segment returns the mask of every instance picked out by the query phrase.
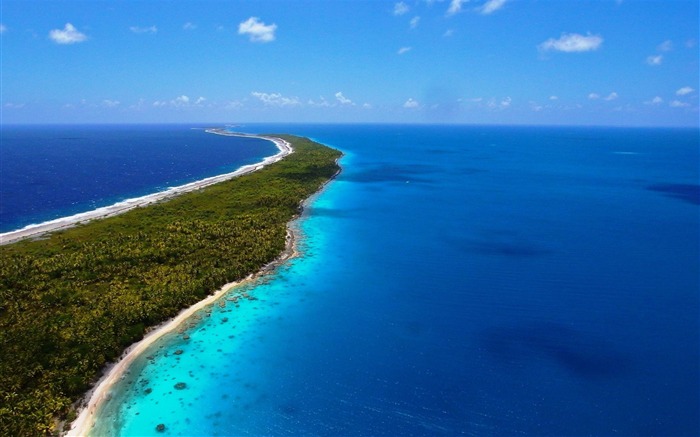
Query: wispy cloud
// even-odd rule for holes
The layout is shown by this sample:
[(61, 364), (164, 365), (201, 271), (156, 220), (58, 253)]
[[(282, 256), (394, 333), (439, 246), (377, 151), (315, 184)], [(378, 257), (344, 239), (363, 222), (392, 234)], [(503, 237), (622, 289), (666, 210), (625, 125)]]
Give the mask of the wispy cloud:
[(411, 29), (415, 29), (418, 25), (420, 21), (420, 16), (414, 16), (410, 21), (410, 27)]
[(419, 107), (419, 103), (415, 100), (413, 98), (409, 98), (403, 105), (404, 108), (417, 108)]
[(694, 89), (688, 86), (686, 86), (681, 88), (676, 91), (676, 95), (682, 96), (685, 95), (689, 94), (695, 91)]
[(174, 106), (179, 107), (188, 105), (190, 103), (190, 99), (187, 95), (182, 95), (177, 97), (170, 103)]
[(120, 102), (115, 100), (112, 100), (106, 99), (102, 101), (102, 106), (109, 108), (113, 108), (119, 106), (120, 104)]
[(354, 105), (354, 103), (349, 99), (345, 97), (342, 93), (343, 92), (337, 92), (335, 95), (336, 99), (343, 105)]
[(502, 8), (505, 4), (507, 0), (488, 0), (483, 6), (478, 9), (481, 14), (488, 15)]
[(398, 16), (406, 14), (410, 9), (410, 8), (407, 4), (402, 1), (398, 2), (394, 5), (393, 14), (394, 15)]
[(510, 97), (505, 97), (504, 99), (498, 100), (494, 98), (491, 98), (486, 105), (489, 109), (496, 110), (501, 109), (505, 109), (509, 108), (512, 104), (512, 98)]
[(308, 105), (315, 107), (330, 107), (332, 106), (323, 96), (319, 96), (319, 101), (309, 100), (308, 101)]
[(537, 47), (542, 51), (551, 51), (551, 50), (570, 53), (573, 52), (584, 52), (597, 50), (603, 42), (603, 38), (598, 35), (583, 35), (575, 33), (563, 33), (559, 39), (551, 38), (542, 43)]
[(559, 98), (558, 96), (554, 95), (553, 95), (549, 97), (549, 100), (554, 101), (558, 100)]
[(613, 91), (611, 93), (604, 97), (597, 93), (591, 93), (588, 95), (588, 99), (591, 100), (597, 100), (601, 99), (606, 101), (610, 101), (615, 100), (619, 97), (618, 93), (617, 93)]
[(193, 23), (189, 22), (186, 22), (183, 26), (183, 30), (195, 30), (197, 27), (197, 25)]
[(665, 52), (667, 52), (673, 50), (673, 44), (671, 40), (667, 40), (663, 42), (656, 48), (660, 51)]
[(0, 34), (1, 34), (5, 33), (8, 29), (4, 24), (0, 23)]
[(87, 40), (87, 36), (79, 31), (70, 23), (66, 23), (64, 29), (54, 29), (49, 32), (49, 38), (58, 44), (71, 44), (83, 42)]
[(145, 27), (133, 26), (129, 27), (129, 30), (133, 33), (138, 34), (149, 33), (154, 34), (158, 31), (156, 26), (152, 24), (152, 26)]
[(274, 93), (252, 92), (251, 95), (259, 100), (263, 103), (268, 106), (275, 106), (279, 107), (292, 106), (300, 105), (302, 103), (295, 97), (290, 98), (282, 96), (280, 93)]
[(465, 3), (469, 1), (470, 0), (451, 0), (448, 9), (446, 13), (447, 16), (451, 16), (456, 14), (462, 11), (462, 7), (463, 3)]
[(685, 107), (689, 107), (690, 105), (689, 103), (678, 101), (680, 100), (674, 100), (669, 103), (670, 108), (671, 107), (678, 108)]
[(663, 60), (663, 55), (651, 55), (647, 57), (646, 62), (648, 65), (655, 66), (661, 65)]
[(663, 99), (659, 96), (656, 96), (649, 101), (645, 101), (644, 103), (650, 105), (657, 105), (663, 103)]
[(275, 40), (275, 32), (277, 28), (276, 24), (265, 25), (258, 17), (250, 17), (249, 19), (239, 24), (238, 33), (242, 35), (248, 35), (251, 42), (256, 42), (267, 43)]
[(443, 33), (443, 37), (449, 37), (453, 36), (454, 32), (454, 30), (452, 29), (448, 29)]
[(401, 47), (397, 52), (398, 55), (402, 55), (412, 50), (412, 47)]

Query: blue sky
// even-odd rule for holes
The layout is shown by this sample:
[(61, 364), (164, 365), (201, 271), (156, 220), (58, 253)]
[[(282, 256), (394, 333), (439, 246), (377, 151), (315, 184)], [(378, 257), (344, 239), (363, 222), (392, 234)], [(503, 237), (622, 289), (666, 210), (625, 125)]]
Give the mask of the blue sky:
[(651, 126), (698, 126), (699, 50), (698, 0), (540, 0), (266, 1), (55, 1), (1, 0), (0, 37), (2, 52), (2, 123), (261, 122), (365, 122)]

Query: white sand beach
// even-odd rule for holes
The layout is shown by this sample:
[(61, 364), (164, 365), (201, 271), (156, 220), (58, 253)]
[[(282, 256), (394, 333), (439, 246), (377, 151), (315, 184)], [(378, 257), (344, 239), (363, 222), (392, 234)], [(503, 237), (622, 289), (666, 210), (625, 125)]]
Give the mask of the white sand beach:
[(114, 216), (136, 208), (165, 200), (181, 194), (193, 191), (261, 169), (265, 166), (278, 161), (293, 152), (291, 145), (286, 141), (280, 138), (229, 132), (223, 129), (207, 129), (206, 132), (213, 134), (265, 139), (273, 142), (280, 151), (276, 154), (266, 158), (261, 162), (244, 166), (233, 172), (207, 178), (179, 186), (173, 187), (166, 190), (137, 198), (124, 200), (115, 204), (90, 211), (37, 224), (27, 226), (21, 229), (0, 234), (0, 245), (12, 243), (27, 238), (37, 238), (52, 232), (72, 227), (78, 224), (93, 220)]
[(127, 348), (119, 361), (106, 367), (101, 378), (93, 388), (82, 398), (88, 402), (79, 412), (78, 416), (72, 424), (71, 430), (66, 433), (66, 437), (83, 437), (89, 435), (95, 424), (95, 414), (103, 402), (109, 400), (112, 386), (119, 381), (124, 373), (135, 359), (156, 341), (165, 335), (175, 330), (184, 322), (199, 311), (214, 303), (230, 291), (233, 287), (247, 283), (268, 272), (278, 265), (297, 255), (295, 242), (297, 241), (293, 228), (289, 227), (287, 232), (286, 247), (284, 251), (279, 257), (256, 273), (250, 275), (241, 281), (226, 284), (205, 299), (182, 311), (175, 317), (153, 328), (145, 335), (143, 339)]

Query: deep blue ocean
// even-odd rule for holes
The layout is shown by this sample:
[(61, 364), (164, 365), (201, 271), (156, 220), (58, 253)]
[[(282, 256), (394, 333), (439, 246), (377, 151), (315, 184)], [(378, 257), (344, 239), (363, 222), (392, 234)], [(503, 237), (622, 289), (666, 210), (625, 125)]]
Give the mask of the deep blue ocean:
[[(700, 431), (700, 145), (698, 130), (597, 128), (364, 125), (251, 125), (237, 128), (249, 132), (286, 132), (307, 136), (343, 151), (342, 173), (307, 205), (304, 216), (295, 224), (303, 235), (300, 256), (244, 290), (258, 300), (212, 306), (211, 316), (158, 342), (134, 364), (99, 415), (94, 435), (249, 436), (442, 436), (475, 435), (619, 436), (699, 435)], [(46, 159), (64, 162), (59, 147)]]
[(276, 147), (268, 141), (258, 139), (227, 137), (205, 133), (202, 127), (176, 125), (76, 126), (51, 125), (47, 126), (1, 126), (0, 131), (0, 232), (5, 232), (54, 219), (92, 210), (128, 199), (142, 196), (207, 177), (230, 172), (245, 164), (251, 164), (276, 153)]

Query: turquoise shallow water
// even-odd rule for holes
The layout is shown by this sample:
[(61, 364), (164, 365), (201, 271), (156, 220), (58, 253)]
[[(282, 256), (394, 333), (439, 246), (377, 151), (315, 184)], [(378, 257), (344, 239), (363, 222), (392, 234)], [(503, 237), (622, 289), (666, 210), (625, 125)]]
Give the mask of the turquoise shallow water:
[[(699, 387), (699, 245), (698, 132), (694, 130), (357, 125), (349, 126), (262, 125), (245, 127), (248, 131), (298, 133), (344, 150), (343, 173), (310, 203), (300, 225), (302, 255), (246, 291), (258, 300), (242, 300), (237, 308), (229, 301), (188, 331), (189, 341), (176, 334), (157, 345), (115, 390), (107, 410), (100, 415), (100, 434), (137, 435), (698, 435)], [(163, 434), (155, 431), (158, 423), (167, 425)]]

